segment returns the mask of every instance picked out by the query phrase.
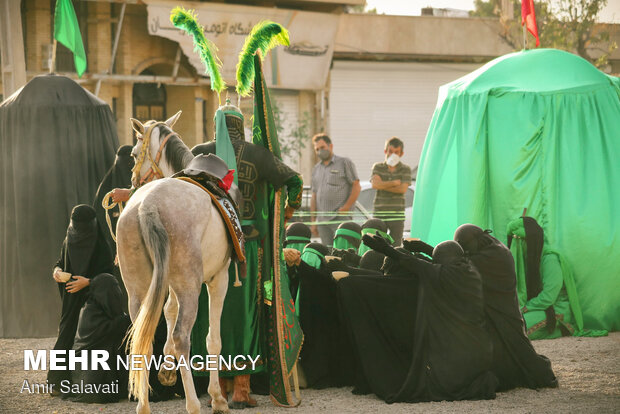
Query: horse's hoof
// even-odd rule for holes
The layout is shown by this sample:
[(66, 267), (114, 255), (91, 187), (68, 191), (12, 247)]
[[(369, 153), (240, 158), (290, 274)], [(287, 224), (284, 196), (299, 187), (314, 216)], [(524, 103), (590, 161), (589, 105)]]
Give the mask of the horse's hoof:
[(212, 406), (212, 412), (215, 413), (228, 413), (229, 411), (229, 406), (225, 399), (221, 398), (221, 401), (217, 400), (214, 406), (211, 400), (209, 406)]
[(231, 408), (235, 410), (241, 409), (245, 409), (248, 405), (245, 401), (232, 401), (229, 406)]
[(175, 384), (177, 380), (177, 377), (176, 370), (167, 370), (162, 367), (159, 371), (158, 374), (158, 379), (162, 385), (167, 386), (171, 386)]

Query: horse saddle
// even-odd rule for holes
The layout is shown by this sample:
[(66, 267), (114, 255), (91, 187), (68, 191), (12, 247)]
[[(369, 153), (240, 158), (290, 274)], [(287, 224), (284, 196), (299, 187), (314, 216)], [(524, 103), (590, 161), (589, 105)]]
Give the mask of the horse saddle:
[[(174, 175), (172, 177), (183, 176), (189, 177), (198, 181), (212, 181), (227, 194), (230, 199), (239, 207), (242, 207), (243, 198), (239, 188), (232, 181), (232, 170), (229, 170), (227, 165), (224, 160), (214, 154), (198, 155), (191, 160), (185, 169)], [(231, 182), (227, 182), (229, 177)]]
[[(207, 155), (200, 155), (194, 158), (185, 169), (173, 175), (172, 177), (191, 183), (199, 187), (209, 194), (225, 223), (234, 248), (236, 259), (241, 263), (245, 262), (244, 247), (245, 240), (239, 217), (239, 209), (237, 200), (242, 201), (242, 196), (240, 190), (232, 181), (228, 184), (223, 182), (230, 173), (224, 161), (215, 155), (211, 154)], [(230, 185), (228, 191), (225, 189)]]

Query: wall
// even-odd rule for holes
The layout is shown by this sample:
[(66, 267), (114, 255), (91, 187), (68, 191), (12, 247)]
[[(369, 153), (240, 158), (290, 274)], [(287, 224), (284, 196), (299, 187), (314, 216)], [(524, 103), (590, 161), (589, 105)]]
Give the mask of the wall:
[(512, 51), (497, 35), (500, 25), (496, 19), (478, 18), (457, 18), (426, 16), (395, 16), (360, 14), (347, 14), (341, 16), (335, 44), (335, 59), (344, 57), (355, 58), (377, 58), (385, 57), (398, 58), (419, 58), (460, 61), (485, 61)]

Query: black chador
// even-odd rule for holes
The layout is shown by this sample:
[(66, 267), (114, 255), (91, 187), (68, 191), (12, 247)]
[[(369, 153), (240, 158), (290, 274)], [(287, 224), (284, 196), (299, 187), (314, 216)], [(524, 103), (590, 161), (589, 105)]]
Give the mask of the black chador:
[(478, 270), (482, 278), (485, 305), (484, 307), (488, 331), (493, 341), (493, 370), (499, 380), (499, 390), (507, 390), (517, 387), (540, 388), (557, 386), (557, 381), (547, 357), (537, 354), (525, 333), (524, 323), (520, 311), (517, 297), (515, 267), (514, 260), (509, 249), (486, 231), (472, 224), (464, 224), (457, 229), (454, 238), (462, 246), (472, 263)]
[[(495, 398), (497, 379), (490, 370), (492, 359), (492, 344), (484, 325), (482, 282), (479, 274), (464, 256), (461, 247), (455, 242), (442, 242), (434, 251), (432, 263), (393, 248), (388, 241), (378, 236), (364, 235), (363, 242), (368, 246), (386, 255), (396, 262), (398, 267), (393, 276), (365, 276), (344, 278), (337, 284), (342, 306), (349, 322), (355, 348), (369, 389), (387, 402), (412, 402)], [(408, 276), (401, 272), (409, 269)]]
[[(112, 166), (106, 174), (98, 187), (93, 205), (97, 214), (97, 220), (99, 225), (99, 229), (107, 242), (113, 255), (116, 255), (116, 244), (106, 220), (106, 211), (102, 205), (104, 197), (111, 191), (116, 188), (127, 188), (131, 187), (131, 181), (132, 169), (134, 165), (134, 160), (131, 155), (132, 145), (124, 145), (118, 148), (114, 162)], [(119, 269), (116, 265), (113, 273), (119, 283), (123, 297), (122, 304), (122, 309), (128, 313), (128, 297)], [(112, 208), (108, 212), (112, 229), (116, 235), (116, 226), (120, 213), (119, 206)]]
[[(93, 205), (97, 214), (97, 219), (101, 230), (113, 253), (116, 253), (116, 244), (111, 235), (106, 219), (106, 210), (102, 207), (102, 202), (107, 193), (116, 188), (127, 188), (131, 187), (131, 171), (134, 165), (134, 159), (131, 157), (132, 145), (125, 145), (118, 148), (114, 162), (112, 166), (106, 174), (98, 187)], [(117, 222), (120, 214), (119, 207), (117, 206), (109, 211), (109, 215), (112, 228), (115, 232)]]
[[(89, 205), (79, 205), (73, 208), (67, 232), (56, 267), (75, 276), (81, 276), (90, 279), (101, 273), (113, 273), (113, 258), (107, 243), (98, 228), (95, 210)], [(62, 301), (62, 310), (57, 341), (54, 346), (54, 350), (68, 350), (72, 349), (77, 328), (80, 311), (88, 296), (88, 286), (72, 294), (66, 290), (66, 283), (57, 283)], [(68, 371), (48, 371), (48, 380), (50, 384), (56, 384), (64, 379), (68, 379)], [(58, 390), (59, 386), (53, 387)]]
[(110, 274), (100, 274), (91, 281), (89, 288), (89, 297), (81, 311), (73, 347), (78, 355), (81, 350), (107, 350), (109, 357), (110, 371), (102, 370), (77, 369), (71, 373), (71, 384), (85, 383), (102, 387), (113, 384), (119, 386), (111, 386), (105, 392), (95, 393), (74, 393), (72, 398), (76, 401), (94, 403), (102, 403), (115, 402), (127, 397), (127, 389), (128, 373), (117, 361), (117, 356), (125, 357), (123, 339), (131, 323), (129, 316), (123, 310), (122, 302), (123, 298), (119, 284), (115, 277)]

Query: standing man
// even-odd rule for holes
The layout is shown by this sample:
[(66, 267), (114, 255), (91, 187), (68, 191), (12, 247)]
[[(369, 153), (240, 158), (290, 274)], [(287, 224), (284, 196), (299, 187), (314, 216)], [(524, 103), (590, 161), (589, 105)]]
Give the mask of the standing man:
[(374, 215), (382, 220), (387, 224), (390, 234), (394, 241), (393, 245), (397, 246), (401, 244), (404, 226), (405, 194), (411, 182), (412, 177), (411, 168), (400, 161), (404, 153), (404, 144), (398, 137), (393, 137), (386, 141), (384, 151), (386, 158), (384, 162), (374, 164), (372, 169), (371, 176), (372, 188), (377, 190), (374, 201)]
[(333, 145), (329, 136), (323, 133), (319, 133), (312, 138), (314, 149), (320, 161), (314, 166), (312, 173), (312, 193), (311, 204), (312, 220), (324, 224), (312, 225), (312, 235), (320, 236), (323, 244), (328, 246), (332, 245), (335, 232), (341, 221), (350, 221), (349, 212), (357, 199), (361, 189), (355, 166), (349, 158), (337, 156), (333, 153)]

